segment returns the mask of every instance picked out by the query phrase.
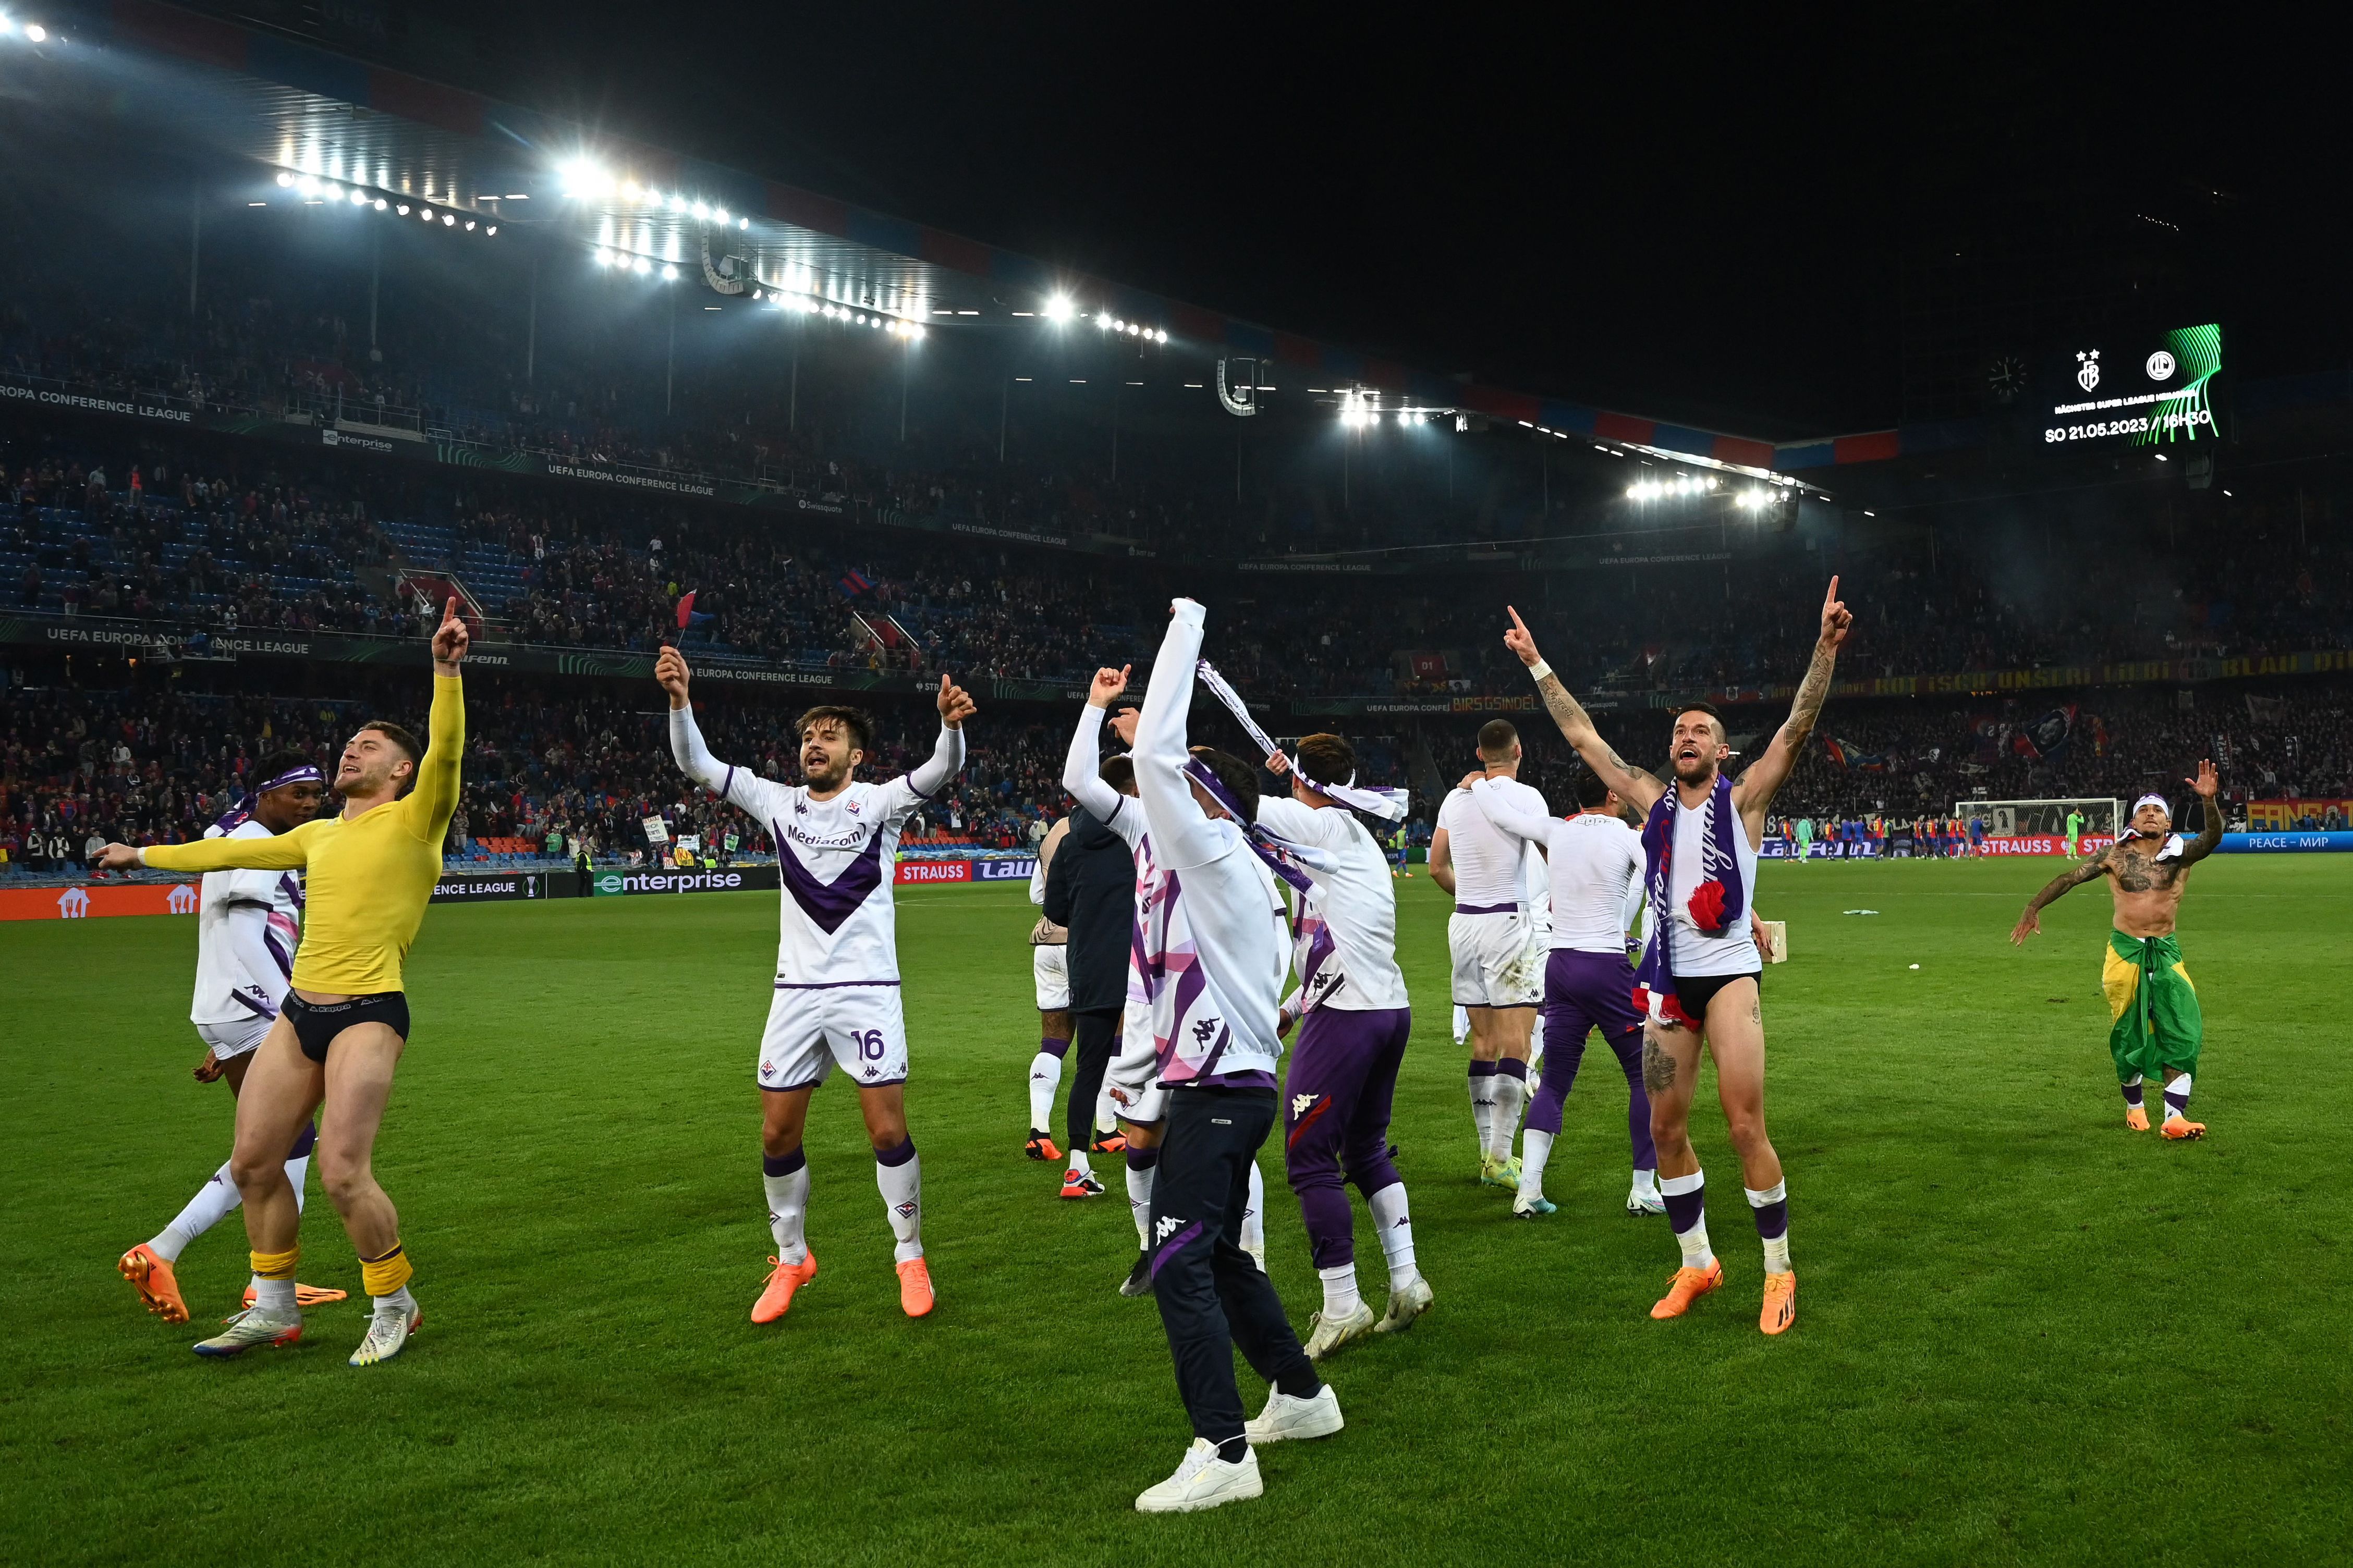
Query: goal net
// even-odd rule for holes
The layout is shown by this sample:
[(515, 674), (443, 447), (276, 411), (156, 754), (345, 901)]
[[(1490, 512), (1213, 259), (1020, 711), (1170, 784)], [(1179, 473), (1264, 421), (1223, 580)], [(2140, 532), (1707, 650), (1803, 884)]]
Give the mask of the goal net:
[(1954, 815), (1965, 821), (1974, 818), (1984, 822), (1989, 835), (2004, 837), (2021, 836), (2064, 836), (2070, 813), (2080, 815), (2083, 834), (2113, 838), (2118, 830), (2121, 803), (2114, 797), (2095, 798), (2000, 800), (1964, 800), (1956, 803)]

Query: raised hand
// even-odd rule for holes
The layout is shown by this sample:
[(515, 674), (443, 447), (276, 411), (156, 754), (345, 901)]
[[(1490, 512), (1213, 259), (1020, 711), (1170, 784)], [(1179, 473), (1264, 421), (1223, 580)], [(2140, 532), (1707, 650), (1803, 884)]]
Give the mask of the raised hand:
[(1127, 688), (1133, 666), (1125, 666), (1115, 671), (1107, 668), (1099, 668), (1092, 679), (1088, 700), (1091, 706), (1107, 709)]
[(976, 712), (976, 704), (965, 689), (953, 683), (945, 673), (941, 676), (936, 707), (946, 728), (958, 729), (963, 721)]
[(2196, 778), (2186, 778), (2185, 782), (2190, 784), (2195, 793), (2204, 799), (2211, 801), (2217, 795), (2219, 788), (2219, 776), (2211, 759), (2201, 760)]
[(458, 612), (458, 601), (453, 595), (446, 603), (443, 621), (432, 640), (432, 654), (437, 664), (455, 666), (464, 658), (470, 644), (470, 633), (464, 621)]
[(1853, 615), (1838, 597), (1839, 578), (1834, 574), (1830, 581), (1823, 604), (1819, 641), (1820, 645), (1834, 649), (1843, 643), (1853, 624)]
[(1265, 765), (1268, 771), (1279, 776), (1288, 775), (1292, 771), (1288, 757), (1278, 749), (1269, 754), (1265, 761)]
[(1141, 710), (1132, 706), (1121, 709), (1111, 717), (1110, 723), (1116, 737), (1132, 750), (1135, 742), (1135, 736)]
[(1504, 635), (1504, 645), (1526, 666), (1532, 667), (1541, 661), (1532, 636), (1514, 607), (1507, 605), (1513, 625)]
[(681, 654), (674, 646), (665, 645), (658, 657), (654, 670), (654, 679), (669, 696), (671, 708), (675, 710), (688, 707), (691, 671)]

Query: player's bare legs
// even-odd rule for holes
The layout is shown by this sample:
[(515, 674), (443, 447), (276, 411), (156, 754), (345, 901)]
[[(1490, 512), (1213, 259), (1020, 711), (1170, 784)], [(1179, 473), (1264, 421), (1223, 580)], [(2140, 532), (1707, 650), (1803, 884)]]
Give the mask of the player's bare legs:
[(1719, 1094), (1732, 1142), (1742, 1162), (1746, 1196), (1753, 1213), (1764, 1251), (1766, 1276), (1759, 1327), (1769, 1335), (1782, 1332), (1794, 1320), (1795, 1279), (1788, 1256), (1787, 1193), (1781, 1166), (1767, 1131), (1764, 1112), (1765, 1044), (1757, 981), (1743, 976), (1722, 988), (1711, 1000), (1707, 1011), (1707, 1047), (1716, 1065)]
[[(762, 1091), (764, 1176), (769, 1201), (772, 1233), (779, 1247), (772, 1274), (753, 1312), (754, 1321), (767, 1322), (783, 1316), (796, 1290), (817, 1274), (817, 1263), (802, 1235), (809, 1181), (802, 1142), (813, 1086), (791, 1089)], [(920, 1239), (920, 1162), (907, 1131), (902, 1084), (859, 1086), (860, 1106), (875, 1154), (877, 1181), (894, 1237), (894, 1261), (900, 1282), (902, 1309), (913, 1318), (930, 1313), (935, 1300)]]
[(1681, 1316), (1697, 1298), (1720, 1287), (1723, 1271), (1711, 1248), (1705, 1223), (1703, 1171), (1688, 1133), (1689, 1115), (1697, 1083), (1702, 1045), (1699, 1032), (1672, 1023), (1645, 1022), (1642, 1062), (1645, 1090), (1651, 1101), (1652, 1135), (1657, 1152), (1659, 1188), (1683, 1258), (1665, 1296), (1651, 1310), (1653, 1319)]
[(300, 1205), (283, 1165), (285, 1151), (318, 1109), (324, 1095), (324, 1070), (301, 1053), (291, 1020), (282, 1014), (250, 1057), (239, 1087), (230, 1172), (242, 1197), (249, 1247), (255, 1254), (281, 1254), (294, 1250), (299, 1243)]
[(1470, 1026), (1471, 1085), (1475, 1127), (1481, 1140), (1481, 1183), (1516, 1190), (1520, 1173), (1512, 1152), (1522, 1110), (1527, 1101), (1526, 1071), (1536, 1010), (1532, 1007), (1465, 1006)]
[(330, 1047), (324, 1070), (324, 1124), (317, 1147), (322, 1184), (363, 1261), (385, 1256), (398, 1245), (398, 1225), (396, 1208), (373, 1174), (372, 1152), (392, 1089), (394, 1071), (406, 1046), (402, 1037), (387, 1025), (371, 1023), (353, 1026), (338, 1034)]

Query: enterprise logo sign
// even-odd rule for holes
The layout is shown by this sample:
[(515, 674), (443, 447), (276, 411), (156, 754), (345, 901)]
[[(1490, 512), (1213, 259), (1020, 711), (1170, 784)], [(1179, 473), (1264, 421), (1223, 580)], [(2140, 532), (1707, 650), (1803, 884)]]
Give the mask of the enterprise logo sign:
[(743, 873), (730, 870), (689, 871), (630, 871), (610, 870), (598, 873), (593, 882), (596, 894), (601, 896), (656, 893), (681, 893), (708, 890), (737, 890), (746, 886)]

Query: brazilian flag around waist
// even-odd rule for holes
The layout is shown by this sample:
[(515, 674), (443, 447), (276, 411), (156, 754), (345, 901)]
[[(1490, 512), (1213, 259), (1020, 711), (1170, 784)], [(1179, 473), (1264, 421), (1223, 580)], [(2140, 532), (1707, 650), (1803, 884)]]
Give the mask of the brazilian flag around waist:
[(2112, 930), (2103, 969), (2103, 987), (2112, 1013), (2111, 1049), (2120, 1082), (2172, 1069), (2194, 1072), (2202, 1041), (2202, 1016), (2195, 988), (2182, 963), (2179, 945), (2173, 934), (2142, 939)]

